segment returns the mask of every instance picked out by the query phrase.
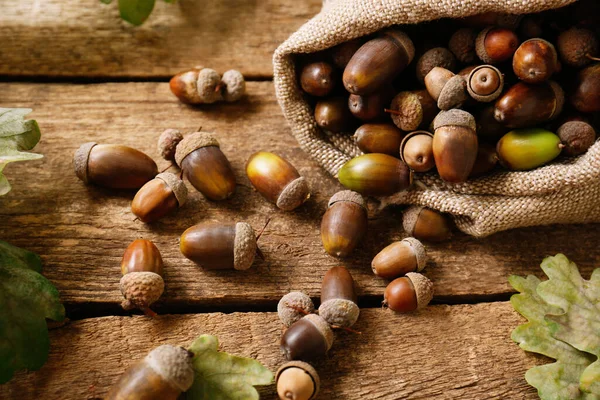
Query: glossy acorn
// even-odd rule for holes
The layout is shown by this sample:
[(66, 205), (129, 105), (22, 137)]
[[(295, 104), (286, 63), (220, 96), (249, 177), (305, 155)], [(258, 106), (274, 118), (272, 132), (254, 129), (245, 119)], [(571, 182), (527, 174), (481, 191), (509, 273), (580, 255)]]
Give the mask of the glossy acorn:
[(508, 60), (512, 57), (519, 46), (519, 40), (516, 34), (510, 29), (495, 27), (488, 27), (479, 33), (476, 40), (476, 53), (481, 60), (487, 64), (497, 64)]
[(558, 70), (558, 54), (553, 44), (541, 38), (534, 38), (524, 42), (519, 46), (514, 55), (512, 64), (515, 75), (521, 80), (525, 82), (534, 84), (549, 80), (552, 75)]
[(381, 153), (396, 157), (399, 157), (399, 147), (404, 136), (404, 132), (391, 123), (368, 123), (360, 126), (356, 131), (354, 137), (356, 143), (360, 150), (365, 153)]
[(273, 153), (265, 152), (257, 152), (250, 157), (246, 166), (246, 172), (250, 181), (259, 193), (269, 201), (277, 205), (278, 208), (285, 211), (291, 211), (303, 204), (310, 196), (310, 190), (307, 182), (298, 172), (294, 166), (284, 159)]
[(452, 72), (446, 69), (439, 67), (435, 67), (425, 76), (425, 85), (427, 90), (430, 95), (437, 103), (437, 107), (442, 110), (447, 110), (461, 107), (468, 98), (467, 89), (467, 82), (464, 76), (460, 75), (456, 75)]
[(311, 298), (303, 292), (290, 292), (282, 297), (278, 303), (277, 308), (278, 315), (281, 321), (287, 328), (308, 314), (314, 313), (315, 308)]
[(415, 238), (409, 237), (391, 244), (387, 246), (376, 255), (372, 261), (371, 266), (375, 275), (385, 279), (393, 279), (405, 275), (410, 272), (420, 272), (425, 268), (427, 261), (427, 256), (425, 248), (421, 242)]
[(329, 201), (327, 210), (322, 218), (321, 227), (321, 238), (324, 248), (328, 254), (337, 257), (346, 257), (355, 249), (365, 235), (367, 230), (368, 219), (366, 205), (364, 200), (360, 194), (349, 190), (336, 193), (332, 196)]
[(128, 246), (123, 256), (121, 263), (121, 267), (122, 277), (120, 281), (120, 289), (125, 299), (121, 304), (123, 309), (127, 310), (138, 308), (150, 316), (155, 315), (149, 308), (151, 304), (158, 300), (164, 291), (163, 270), (163, 261), (160, 253), (157, 247), (151, 241), (143, 239), (137, 239)]
[(561, 87), (556, 83), (552, 81), (548, 81), (535, 85), (519, 82), (506, 91), (497, 101), (495, 105), (494, 118), (508, 128), (521, 128), (538, 125), (548, 121), (558, 116), (562, 111), (564, 103), (564, 93)]
[(188, 193), (185, 184), (175, 175), (171, 173), (162, 173), (157, 175), (154, 179), (146, 183), (136, 194), (132, 202), (131, 207), (132, 213), (138, 217), (141, 221), (146, 223), (153, 222), (158, 220), (182, 206), (186, 202)]
[(284, 355), (287, 360), (295, 360), (310, 361), (323, 356), (328, 352), (333, 343), (334, 337), (332, 329), (326, 321), (320, 316), (316, 314), (308, 314), (293, 324), (286, 330), (281, 339), (280, 347)]
[(187, 258), (206, 269), (224, 269), (247, 270), (252, 266), (257, 250), (256, 236), (251, 226), (247, 223), (243, 222), (223, 224), (208, 222), (204, 222), (190, 227), (180, 237), (180, 251)]
[(583, 113), (593, 113), (600, 112), (600, 63), (596, 63), (583, 69), (577, 73), (574, 84), (569, 97), (571, 104), (579, 111)]
[(360, 95), (366, 95), (372, 93), (390, 83), (410, 64), (414, 57), (415, 51), (413, 43), (409, 37), (401, 31), (394, 29), (387, 29), (378, 37), (370, 40), (360, 47), (354, 54), (345, 68), (343, 75), (344, 86), (348, 92)]
[(406, 209), (403, 214), (403, 228), (407, 234), (421, 241), (436, 242), (441, 242), (451, 238), (451, 224), (448, 218), (444, 215), (435, 210), (420, 206), (411, 206)]
[(142, 360), (129, 367), (112, 387), (105, 399), (110, 400), (139, 399), (137, 400), (177, 400), (182, 393), (190, 389), (194, 380), (194, 372), (192, 364), (193, 354), (182, 347), (169, 345), (163, 345), (154, 349)]
[(444, 181), (452, 183), (458, 183), (465, 182), (468, 178), (477, 157), (478, 143), (475, 120), (472, 115), (462, 110), (456, 109), (439, 113), (434, 122), (433, 153), (437, 169), (440, 176)]
[(427, 128), (433, 120), (439, 111), (437, 104), (437, 100), (431, 97), (427, 90), (418, 90), (414, 91), (406, 91), (398, 93), (392, 100), (390, 107), (389, 112), (394, 123), (397, 127), (406, 132), (414, 131), (420, 128)]
[(148, 156), (142, 152), (127, 146), (117, 145), (97, 144), (93, 142), (82, 144), (74, 154), (74, 166), (77, 177), (85, 183), (91, 183), (108, 188), (121, 189), (139, 189), (147, 182), (153, 179), (158, 173), (158, 168), (155, 162)]
[(334, 89), (337, 79), (337, 74), (332, 65), (326, 62), (321, 61), (317, 62), (313, 62), (305, 65), (302, 69), (300, 75), (300, 81), (302, 89), (307, 93), (314, 96), (321, 97), (329, 95)]
[(583, 121), (568, 121), (561, 125), (556, 132), (561, 141), (564, 146), (563, 152), (569, 156), (576, 156), (585, 153), (594, 143), (596, 139), (596, 132), (592, 125)]
[(319, 308), (319, 314), (329, 325), (347, 328), (355, 324), (359, 316), (360, 311), (357, 302), (357, 298), (354, 286), (354, 281), (348, 270), (345, 267), (339, 266), (330, 269), (325, 275), (323, 279), (321, 293), (321, 304)]
[(314, 116), (317, 124), (321, 128), (334, 133), (346, 132), (353, 131), (356, 126), (356, 121), (348, 106), (348, 98), (344, 97), (333, 97), (331, 98), (323, 99), (319, 100), (315, 106)]
[(204, 132), (196, 132), (187, 136), (178, 144), (176, 149), (175, 160), (177, 164), (181, 169), (186, 179), (201, 193), (209, 200), (217, 201), (227, 199), (235, 192), (236, 184), (236, 179), (230, 163), (219, 147), (219, 142), (212, 134)]
[(315, 399), (318, 394), (320, 387), (320, 381), (318, 373), (310, 364), (300, 361), (290, 361), (279, 368), (276, 374), (276, 383), (277, 393), (280, 400), (310, 400)]
[(362, 95), (351, 94), (348, 99), (348, 107), (353, 116), (363, 121), (371, 121), (379, 119), (385, 116), (385, 109), (390, 102), (393, 96), (393, 92), (390, 86), (368, 95), (360, 96)]
[(427, 306), (433, 297), (433, 284), (429, 279), (418, 273), (410, 272), (404, 277), (398, 278), (391, 282), (385, 289), (383, 305), (393, 311), (400, 313), (412, 312)]
[(414, 131), (407, 135), (403, 140), (400, 146), (400, 152), (402, 161), (404, 161), (410, 169), (416, 172), (426, 172), (435, 167), (435, 162), (433, 152), (433, 139), (434, 135), (426, 131)]
[(504, 86), (504, 76), (496, 67), (489, 65), (482, 65), (474, 68), (467, 77), (467, 90), (470, 96), (479, 102), (490, 102), (496, 100), (502, 93)]
[(516, 171), (523, 171), (533, 169), (545, 164), (556, 158), (561, 153), (563, 146), (559, 137), (555, 134), (547, 130), (539, 128), (531, 128), (525, 129), (513, 130), (502, 137), (498, 143), (496, 148), (500, 163), (508, 169)]
[(372, 153), (359, 156), (349, 161), (341, 167), (338, 173), (338, 178), (341, 184), (347, 188), (363, 195), (376, 196), (388, 196), (406, 189), (412, 184), (412, 173), (405, 163), (394, 157), (384, 154)]

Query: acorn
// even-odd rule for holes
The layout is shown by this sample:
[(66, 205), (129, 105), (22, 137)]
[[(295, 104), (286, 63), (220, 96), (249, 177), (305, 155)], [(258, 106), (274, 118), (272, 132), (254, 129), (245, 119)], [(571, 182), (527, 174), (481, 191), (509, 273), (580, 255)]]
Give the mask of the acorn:
[(519, 46), (514, 55), (512, 64), (514, 72), (519, 79), (527, 83), (540, 83), (549, 79), (558, 69), (558, 56), (555, 47), (549, 42), (543, 39), (535, 38), (524, 42)]
[(188, 104), (208, 104), (223, 100), (221, 89), (222, 87), (221, 76), (213, 69), (201, 67), (198, 67), (179, 73), (170, 80), (170, 88), (173, 94), (181, 101)]
[(220, 149), (219, 142), (212, 134), (204, 132), (196, 132), (185, 137), (177, 146), (175, 157), (176, 162), (189, 182), (209, 200), (217, 201), (226, 199), (233, 195), (236, 187), (236, 179), (229, 161)]
[(346, 67), (352, 57), (361, 46), (365, 43), (365, 39), (362, 37), (354, 39), (342, 43), (336, 46), (331, 49), (331, 58), (333, 62), (338, 68), (343, 69)]
[(357, 302), (354, 286), (354, 281), (351, 275), (345, 267), (339, 266), (330, 269), (323, 278), (321, 294), (321, 304), (318, 311), (320, 316), (329, 324), (333, 326), (347, 328), (355, 324), (359, 316), (360, 311)]
[(495, 106), (493, 104), (481, 109), (477, 115), (476, 119), (477, 125), (477, 133), (479, 142), (487, 142), (492, 143), (495, 145), (500, 138), (510, 130), (501, 123), (495, 119)]
[(433, 136), (430, 132), (424, 131), (415, 131), (407, 135), (403, 140), (400, 146), (400, 153), (402, 161), (404, 161), (410, 169), (416, 172), (426, 172), (435, 167), (435, 162), (433, 154)]
[(357, 129), (354, 136), (355, 141), (360, 150), (365, 153), (381, 153), (390, 155), (395, 157), (399, 156), (398, 150), (401, 142), (404, 136), (404, 132), (399, 129), (394, 125), (389, 123), (367, 123)]
[(564, 146), (563, 152), (569, 156), (576, 156), (585, 153), (594, 143), (596, 139), (596, 132), (592, 126), (589, 123), (581, 121), (570, 121), (561, 125), (557, 130), (557, 134)]
[(517, 36), (512, 30), (504, 28), (488, 27), (479, 33), (476, 40), (476, 52), (478, 57), (484, 62), (488, 64), (497, 64), (510, 59), (513, 56), (519, 45), (519, 40)]
[(442, 110), (447, 110), (461, 107), (468, 98), (466, 87), (467, 85), (466, 79), (460, 75), (456, 75), (447, 69), (436, 67), (429, 72), (425, 78), (425, 83), (427, 90), (430, 95), (437, 103), (438, 108)]
[(480, 102), (491, 102), (498, 98), (502, 93), (504, 86), (504, 78), (502, 73), (496, 67), (489, 65), (484, 65), (476, 67), (472, 70), (467, 79), (467, 91), (472, 98)]
[(320, 61), (318, 62), (313, 62), (305, 65), (302, 69), (300, 75), (300, 81), (302, 89), (307, 93), (314, 96), (321, 97), (329, 95), (333, 90), (338, 79), (335, 69), (327, 62)]
[(559, 137), (550, 131), (538, 128), (513, 130), (502, 137), (498, 143), (496, 148), (500, 163), (508, 169), (515, 171), (524, 171), (539, 167), (555, 159), (561, 152), (563, 146)]
[(385, 279), (393, 279), (411, 272), (420, 272), (425, 268), (427, 261), (427, 256), (425, 248), (421, 242), (414, 238), (410, 237), (390, 244), (378, 253), (372, 261), (371, 266), (375, 275)]
[(179, 143), (183, 138), (182, 134), (178, 130), (172, 129), (167, 129), (163, 131), (159, 137), (158, 144), (158, 150), (162, 158), (168, 161), (174, 161), (175, 159), (176, 148)]
[(348, 99), (345, 97), (332, 97), (334, 98), (323, 99), (318, 101), (315, 107), (314, 117), (317, 124), (321, 128), (334, 133), (353, 131), (356, 125), (353, 115), (348, 107)]
[(256, 238), (253, 228), (247, 223), (243, 222), (223, 224), (208, 222), (203, 222), (189, 228), (180, 236), (180, 251), (187, 258), (206, 269), (224, 269), (247, 270), (252, 266), (257, 250)]
[(142, 152), (127, 146), (117, 145), (98, 144), (93, 142), (89, 142), (80, 146), (74, 156), (74, 167), (77, 177), (85, 183), (91, 183), (108, 188), (121, 189), (139, 189), (147, 182), (153, 179), (158, 173), (158, 168), (155, 162), (148, 156)]
[(564, 103), (564, 93), (561, 87), (553, 81), (548, 81), (535, 85), (519, 82), (506, 91), (497, 101), (495, 105), (494, 118), (508, 128), (519, 128), (538, 125), (548, 121), (558, 116), (562, 111)]
[(471, 178), (475, 178), (487, 174), (493, 170), (496, 166), (498, 162), (498, 157), (496, 151), (496, 146), (489, 143), (480, 142), (477, 154), (477, 157), (472, 170), (469, 176)]
[(317, 372), (310, 364), (300, 361), (290, 361), (279, 368), (276, 374), (276, 381), (277, 393), (280, 400), (308, 400), (315, 399), (318, 394), (320, 387), (320, 380)]
[(190, 389), (194, 380), (194, 370), (192, 364), (193, 353), (179, 346), (167, 345), (161, 345), (153, 350), (142, 360), (129, 367), (110, 390), (105, 400), (146, 399), (177, 400), (182, 393)]
[(406, 91), (398, 93), (392, 100), (389, 111), (388, 110), (395, 125), (402, 130), (408, 132), (419, 129), (420, 127), (425, 128), (431, 123), (439, 111), (437, 107), (437, 100), (431, 97), (427, 90), (418, 90), (414, 91)]
[(595, 34), (591, 30), (583, 28), (573, 27), (565, 31), (561, 32), (556, 41), (557, 49), (561, 59), (566, 64), (578, 68), (584, 67), (592, 62), (600, 53), (600, 44)]
[(250, 157), (246, 165), (246, 172), (249, 179), (253, 186), (264, 198), (273, 203), (280, 209), (286, 211), (291, 211), (303, 204), (310, 196), (310, 190), (307, 181), (301, 176), (293, 165), (281, 157), (273, 153), (267, 152), (257, 152)]
[(125, 299), (121, 304), (122, 308), (126, 310), (137, 308), (143, 311), (149, 316), (155, 315), (149, 308), (151, 304), (158, 300), (164, 291), (163, 270), (163, 261), (160, 253), (157, 247), (151, 241), (143, 239), (137, 239), (128, 246), (123, 256), (121, 263), (121, 267), (122, 277), (120, 281), (120, 289)]
[(331, 197), (328, 204), (328, 208), (322, 219), (321, 226), (321, 238), (324, 248), (328, 254), (337, 257), (345, 257), (349, 255), (360, 242), (366, 233), (368, 220), (366, 205), (364, 200), (360, 194), (349, 190), (338, 192)]
[(440, 67), (451, 71), (455, 70), (457, 62), (455, 57), (451, 51), (442, 47), (436, 47), (425, 52), (418, 60), (416, 66), (416, 76), (420, 83), (424, 83), (425, 76), (435, 67)]
[(305, 316), (290, 326), (282, 336), (280, 346), (283, 353), (287, 360), (295, 360), (310, 361), (323, 356), (328, 352), (333, 343), (334, 337), (332, 329), (329, 325), (321, 316), (314, 314), (310, 314)]
[(451, 226), (450, 222), (446, 216), (434, 210), (420, 206), (411, 206), (406, 209), (403, 214), (403, 228), (408, 235), (422, 241), (439, 242), (449, 239), (451, 235)]
[(351, 94), (348, 99), (348, 107), (351, 113), (357, 118), (363, 121), (370, 121), (382, 118), (385, 114), (385, 108), (390, 102), (393, 96), (393, 90), (390, 86), (368, 95), (362, 96), (354, 94)]
[(477, 155), (478, 143), (475, 120), (472, 115), (462, 110), (456, 109), (448, 111), (441, 111), (434, 121), (433, 153), (437, 169), (440, 176), (444, 181), (452, 183), (460, 183), (466, 181), (473, 167)]
[(412, 312), (427, 306), (433, 297), (433, 283), (423, 275), (413, 272), (408, 272), (406, 276), (395, 279), (385, 288), (383, 305), (393, 311), (400, 313)]
[(412, 172), (401, 160), (385, 154), (372, 153), (360, 156), (353, 159), (344, 164), (338, 173), (338, 179), (346, 188), (365, 195), (374, 196), (386, 196), (391, 195), (408, 188), (412, 183)]
[(361, 95), (370, 94), (392, 82), (411, 62), (414, 57), (415, 51), (413, 43), (405, 33), (396, 29), (387, 29), (382, 32), (379, 37), (369, 40), (355, 52), (345, 69), (343, 75), (344, 88), (351, 93)]
[(277, 306), (278, 315), (283, 324), (287, 327), (289, 327), (304, 316), (315, 312), (315, 308), (313, 302), (309, 296), (301, 292), (290, 292), (281, 298)]
[(569, 98), (572, 105), (579, 111), (583, 113), (594, 113), (600, 111), (600, 63), (596, 63), (585, 68), (578, 72)]
[[(451, 37), (449, 43), (449, 49), (461, 63), (468, 64), (475, 62), (477, 58), (475, 47), (477, 35), (476, 31), (470, 28), (463, 28), (456, 31)], [(446, 68), (449, 69), (453, 68)]]
[(131, 207), (132, 213), (143, 222), (147, 223), (156, 221), (182, 206), (186, 202), (188, 193), (184, 182), (175, 175), (171, 173), (160, 173), (152, 180), (146, 183), (136, 194), (132, 202)]

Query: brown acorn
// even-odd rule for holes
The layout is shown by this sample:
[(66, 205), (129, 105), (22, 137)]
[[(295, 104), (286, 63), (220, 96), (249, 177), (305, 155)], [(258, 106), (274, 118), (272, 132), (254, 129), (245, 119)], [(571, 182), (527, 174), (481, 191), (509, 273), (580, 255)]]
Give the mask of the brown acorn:
[(388, 196), (406, 189), (412, 184), (412, 173), (405, 163), (398, 159), (385, 154), (372, 153), (360, 156), (352, 159), (342, 166), (338, 173), (338, 181), (348, 189), (355, 191), (364, 195), (377, 196)]
[(484, 65), (476, 67), (472, 70), (467, 79), (467, 91), (472, 98), (480, 102), (490, 102), (498, 98), (502, 92), (504, 87), (504, 78), (502, 73), (496, 67), (489, 65)]
[(370, 40), (358, 49), (345, 68), (343, 76), (344, 87), (351, 93), (361, 95), (370, 94), (390, 83), (400, 74), (413, 59), (415, 51), (413, 43), (407, 35), (401, 31), (394, 29), (387, 29), (382, 32), (379, 37)]
[(434, 121), (433, 153), (436, 167), (441, 178), (445, 181), (453, 183), (461, 183), (467, 180), (476, 159), (478, 146), (478, 139), (476, 133), (476, 125), (474, 117), (470, 114), (462, 110), (456, 109), (448, 111), (441, 111)]
[(331, 197), (328, 204), (328, 208), (322, 219), (321, 226), (321, 239), (324, 247), (328, 254), (337, 257), (345, 257), (349, 255), (360, 242), (366, 233), (368, 220), (366, 205), (362, 196), (358, 193), (347, 190), (338, 192)]
[(520, 128), (538, 125), (556, 117), (561, 113), (564, 103), (564, 93), (561, 87), (556, 83), (552, 81), (548, 81), (535, 85), (519, 82), (506, 91), (496, 102), (494, 114), (496, 120), (500, 122), (505, 126), (509, 128)]
[(358, 128), (355, 133), (354, 138), (359, 149), (365, 153), (381, 153), (390, 155), (395, 157), (399, 157), (399, 147), (405, 133), (399, 129), (395, 125), (388, 123), (367, 123)]
[(309, 314), (293, 324), (286, 330), (281, 339), (280, 347), (284, 355), (287, 360), (295, 360), (310, 361), (323, 356), (327, 353), (333, 344), (334, 336), (329, 324), (320, 316), (316, 314)]
[(236, 179), (229, 161), (220, 149), (218, 140), (211, 134), (204, 132), (196, 132), (185, 137), (177, 146), (175, 157), (176, 162), (189, 182), (208, 199), (215, 201), (227, 199), (234, 193), (236, 186)]
[(597, 37), (592, 31), (584, 28), (573, 27), (565, 31), (561, 32), (557, 39), (557, 49), (562, 61), (566, 64), (578, 68), (583, 67), (591, 63), (600, 53), (600, 45)]
[(435, 67), (440, 67), (451, 71), (455, 70), (457, 62), (455, 57), (451, 51), (442, 47), (436, 47), (425, 52), (418, 60), (416, 66), (416, 75), (419, 82), (424, 83), (425, 76)]
[(476, 159), (473, 167), (469, 176), (471, 178), (475, 178), (487, 174), (495, 168), (498, 163), (498, 158), (496, 150), (496, 146), (489, 143), (481, 142), (480, 141)]
[(558, 56), (555, 47), (549, 42), (543, 39), (535, 38), (523, 42), (516, 51), (513, 58), (513, 70), (519, 79), (527, 83), (540, 83), (549, 79), (558, 69)]
[(479, 141), (482, 141), (494, 144), (505, 134), (510, 130), (501, 123), (495, 119), (495, 106), (492, 104), (482, 109), (481, 109), (476, 118), (477, 126), (477, 133)]
[(461, 107), (468, 98), (467, 89), (467, 83), (465, 78), (460, 75), (456, 75), (447, 69), (436, 67), (429, 72), (425, 78), (425, 83), (427, 90), (430, 95), (437, 103), (438, 108), (442, 110), (447, 110)]
[(596, 139), (596, 132), (592, 126), (589, 123), (581, 121), (570, 121), (563, 124), (558, 128), (557, 133), (564, 147), (563, 152), (570, 156), (576, 156), (585, 153), (594, 143)]
[(383, 306), (388, 308), (393, 311), (400, 313), (412, 312), (427, 306), (433, 297), (433, 285), (431, 281), (423, 275), (413, 272), (408, 272), (405, 277), (398, 278), (391, 282), (385, 289), (384, 296)]
[(157, 175), (154, 179), (146, 183), (136, 194), (131, 205), (132, 213), (138, 217), (143, 222), (147, 223), (156, 221), (180, 207), (186, 202), (188, 192), (184, 183), (175, 175), (171, 173), (162, 173)]
[(484, 62), (488, 64), (496, 64), (508, 60), (513, 56), (519, 45), (519, 40), (517, 36), (512, 30), (504, 28), (488, 27), (479, 33), (476, 40), (476, 52), (479, 58)]
[(336, 46), (331, 49), (331, 57), (333, 62), (338, 68), (343, 69), (347, 66), (352, 57), (356, 52), (365, 42), (364, 38), (360, 37), (360, 38), (353, 39), (340, 44)]
[(345, 267), (338, 266), (330, 269), (325, 275), (322, 282), (321, 299), (321, 304), (318, 310), (321, 317), (329, 324), (333, 326), (347, 328), (355, 324), (359, 316), (360, 311), (357, 302), (357, 298), (354, 286), (354, 281), (350, 273)]
[(408, 132), (428, 127), (438, 113), (437, 101), (431, 97), (427, 90), (418, 90), (414, 91), (406, 91), (398, 93), (392, 100), (389, 111), (388, 110), (395, 125), (402, 130)]
[(585, 68), (578, 72), (569, 98), (572, 105), (579, 111), (583, 113), (595, 113), (600, 111), (600, 63), (596, 63)]
[(321, 97), (329, 95), (333, 90), (338, 79), (335, 69), (328, 63), (321, 61), (319, 62), (313, 62), (305, 65), (302, 69), (300, 75), (300, 81), (302, 89), (307, 93), (314, 96)]
[(81, 145), (74, 155), (74, 165), (76, 176), (85, 183), (92, 183), (100, 186), (117, 189), (139, 189), (147, 182), (153, 179), (158, 173), (158, 168), (155, 162), (148, 156), (142, 152), (127, 146), (99, 144), (91, 142)]
[(371, 266), (374, 273), (378, 276), (385, 279), (393, 279), (411, 272), (420, 272), (425, 268), (427, 261), (427, 256), (425, 248), (421, 242), (415, 238), (409, 237), (397, 242), (392, 243), (379, 252), (372, 261)]
[(411, 206), (404, 211), (403, 216), (403, 227), (408, 235), (422, 241), (439, 242), (447, 240), (451, 237), (451, 226), (450, 222), (446, 216), (434, 210), (420, 206)]
[(382, 118), (385, 114), (385, 108), (389, 103), (393, 96), (393, 91), (391, 87), (387, 87), (369, 95), (362, 96), (354, 94), (351, 94), (348, 99), (348, 107), (351, 113), (357, 118), (363, 121), (370, 121)]
[(433, 154), (433, 137), (434, 135), (426, 131), (414, 131), (407, 135), (403, 140), (400, 146), (400, 152), (401, 158), (407, 165), (411, 169), (416, 172), (426, 172), (435, 167), (435, 162)]
[(468, 64), (475, 62), (477, 58), (475, 49), (475, 45), (477, 34), (472, 28), (463, 28), (456, 31), (451, 37), (449, 43), (449, 49), (461, 63)]
[(354, 130), (356, 122), (348, 107), (348, 99), (345, 97), (335, 97), (331, 98), (319, 100), (316, 105), (314, 114), (315, 120), (318, 126), (326, 130), (334, 133), (347, 132)]

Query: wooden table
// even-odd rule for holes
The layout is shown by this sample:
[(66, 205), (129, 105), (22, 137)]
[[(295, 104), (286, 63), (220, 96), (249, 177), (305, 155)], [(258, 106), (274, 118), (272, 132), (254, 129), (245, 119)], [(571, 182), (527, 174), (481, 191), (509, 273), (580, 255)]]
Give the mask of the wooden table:
[[(396, 315), (379, 307), (386, 282), (372, 275), (370, 261), (383, 245), (403, 237), (400, 209), (371, 212), (368, 238), (352, 258), (341, 261), (325, 255), (319, 239), (319, 226), (328, 198), (341, 187), (299, 148), (280, 113), (272, 83), (271, 55), (276, 46), (320, 9), (320, 0), (206, 1), (180, 0), (175, 6), (159, 2), (148, 23), (137, 29), (119, 20), (115, 6), (82, 0), (65, 1), (4, 0), (0, 17), (0, 107), (32, 107), (42, 130), (42, 141), (35, 150), (46, 155), (41, 161), (10, 165), (5, 171), (14, 189), (0, 200), (0, 239), (42, 255), (45, 275), (58, 287), (71, 322), (50, 330), (51, 346), (49, 361), (39, 372), (18, 373), (11, 383), (0, 387), (1, 399), (101, 399), (125, 368), (161, 343), (187, 344), (202, 333), (218, 335), (224, 351), (256, 358), (274, 370), (283, 362), (278, 343), (283, 329), (275, 312), (278, 299), (291, 290), (301, 290), (318, 300), (322, 276), (330, 267), (342, 264), (349, 268), (357, 282), (361, 316), (355, 327), (362, 335), (340, 332), (328, 357), (315, 364), (323, 381), (321, 399), (506, 399), (537, 398), (536, 392), (524, 382), (524, 373), (531, 366), (549, 361), (523, 352), (510, 339), (510, 331), (523, 321), (510, 307), (508, 275), (543, 274), (538, 266), (544, 256), (562, 252), (578, 263), (586, 277), (600, 262), (599, 225), (556, 226), (508, 231), (479, 241), (459, 233), (448, 243), (428, 247), (432, 260), (425, 272), (437, 285), (433, 306), (412, 315)], [(199, 126), (217, 134), (240, 182), (236, 195), (228, 202), (212, 203), (193, 190), (188, 204), (173, 216), (150, 226), (135, 220), (130, 211), (131, 193), (86, 186), (73, 175), (72, 154), (82, 142), (119, 143), (135, 147), (160, 160), (154, 143), (164, 128), (194, 131)], [(268, 218), (272, 220), (258, 243), (266, 257), (247, 272), (210, 272), (193, 265), (178, 252), (178, 238), (184, 229), (199, 221), (247, 221), (258, 230)], [(154, 309), (161, 315), (154, 319), (120, 310), (119, 263), (126, 245), (139, 236), (155, 241), (165, 260), (166, 292)], [(279, 212), (252, 189), (242, 170), (249, 155), (258, 150), (273, 151), (289, 159), (310, 182), (314, 192), (309, 202), (293, 213)], [(240, 103), (193, 107), (184, 106), (171, 95), (166, 82), (175, 72), (201, 63), (221, 71), (237, 67), (250, 79), (247, 98)], [(274, 398), (273, 386), (261, 389), (264, 398)]]

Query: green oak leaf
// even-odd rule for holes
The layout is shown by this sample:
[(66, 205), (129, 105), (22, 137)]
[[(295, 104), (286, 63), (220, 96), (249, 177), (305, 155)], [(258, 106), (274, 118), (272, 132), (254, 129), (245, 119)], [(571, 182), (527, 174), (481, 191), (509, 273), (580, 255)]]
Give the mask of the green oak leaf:
[(43, 157), (42, 155), (33, 153), (25, 152), (34, 148), (41, 138), (41, 133), (38, 125), (35, 120), (25, 120), (24, 116), (30, 113), (32, 109), (16, 108), (0, 108), (0, 196), (4, 195), (10, 191), (11, 187), (8, 181), (2, 172), (8, 163), (20, 161), (39, 159)]
[(232, 355), (218, 351), (218, 340), (215, 336), (207, 335), (201, 335), (190, 345), (189, 350), (194, 353), (193, 365), (195, 372), (194, 384), (186, 394), (185, 398), (189, 400), (259, 400), (259, 395), (254, 386), (273, 384), (273, 373), (256, 360)]
[(58, 321), (65, 319), (65, 310), (59, 299), (59, 294), (55, 287), (45, 278), (40, 274), (42, 266), (40, 257), (29, 251), (12, 246), (6, 242), (0, 241), (0, 384), (8, 382), (12, 377), (15, 371), (24, 369), (33, 370), (39, 370), (47, 360), (49, 349), (49, 339), (46, 318)]
[(134, 25), (138, 26), (143, 24), (152, 12), (155, 4), (155, 0), (118, 0), (119, 11), (122, 19)]

